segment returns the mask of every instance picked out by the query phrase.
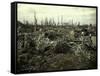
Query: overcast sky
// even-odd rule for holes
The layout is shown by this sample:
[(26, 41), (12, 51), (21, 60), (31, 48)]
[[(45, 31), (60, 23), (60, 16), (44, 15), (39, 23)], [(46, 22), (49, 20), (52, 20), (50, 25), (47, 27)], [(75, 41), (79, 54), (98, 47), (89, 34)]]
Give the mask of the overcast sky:
[(96, 24), (96, 10), (95, 8), (81, 7), (75, 7), (69, 6), (71, 7), (65, 6), (58, 6), (44, 5), (29, 4), (18, 4), (18, 10), (17, 8), (18, 16), (18, 21), (24, 22), (22, 21), (26, 20), (30, 22), (33, 22), (34, 20), (34, 12), (35, 10), (36, 14), (38, 20), (38, 24), (43, 18), (44, 20), (47, 16), (48, 19), (53, 19), (53, 17), (55, 21), (58, 22), (58, 21), (61, 22), (61, 18), (63, 22), (72, 22), (73, 20), (73, 23), (80, 22), (80, 24), (88, 24), (93, 23), (91, 24)]

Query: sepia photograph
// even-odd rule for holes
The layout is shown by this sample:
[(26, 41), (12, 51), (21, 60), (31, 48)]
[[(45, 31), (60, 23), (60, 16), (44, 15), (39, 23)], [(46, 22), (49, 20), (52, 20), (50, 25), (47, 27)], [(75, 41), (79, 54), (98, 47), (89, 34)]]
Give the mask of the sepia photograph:
[(53, 4), (31, 3), (17, 3), (17, 16), (16, 39), (16, 47), (17, 45), (16, 54), (16, 69), (17, 73), (44, 72), (62, 71), (79, 70), (97, 69), (97, 7), (88, 6), (68, 5)]

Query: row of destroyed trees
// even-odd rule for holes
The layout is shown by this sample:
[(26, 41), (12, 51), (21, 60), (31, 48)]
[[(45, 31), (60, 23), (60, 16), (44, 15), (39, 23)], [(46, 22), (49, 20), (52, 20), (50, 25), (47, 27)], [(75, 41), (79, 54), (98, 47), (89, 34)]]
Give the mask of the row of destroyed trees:
[[(58, 18), (57, 22), (53, 19), (55, 18), (50, 18), (46, 17), (43, 21), (43, 19), (39, 21), (38, 20), (36, 12), (34, 10), (34, 20), (31, 24), (34, 25), (47, 25), (51, 26), (54, 25), (54, 26), (58, 25), (62, 25), (62, 26), (70, 23), (65, 23), (63, 20), (63, 16), (59, 17)], [(24, 19), (24, 24), (30, 24), (29, 22), (25, 20)], [(72, 26), (73, 24), (73, 19), (71, 22)], [(78, 22), (77, 24), (79, 25), (81, 23)]]

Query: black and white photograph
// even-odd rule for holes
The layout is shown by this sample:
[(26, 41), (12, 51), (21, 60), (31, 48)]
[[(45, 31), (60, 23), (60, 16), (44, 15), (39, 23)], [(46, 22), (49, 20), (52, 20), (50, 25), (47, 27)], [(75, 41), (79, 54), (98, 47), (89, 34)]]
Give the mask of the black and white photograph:
[(97, 69), (97, 7), (88, 6), (68, 5), (51, 4), (25, 3), (17, 3), (16, 6), (16, 19), (16, 54), (16, 73), (25, 73), (44, 72), (62, 71), (79, 70), (84, 70), (93, 69)]

